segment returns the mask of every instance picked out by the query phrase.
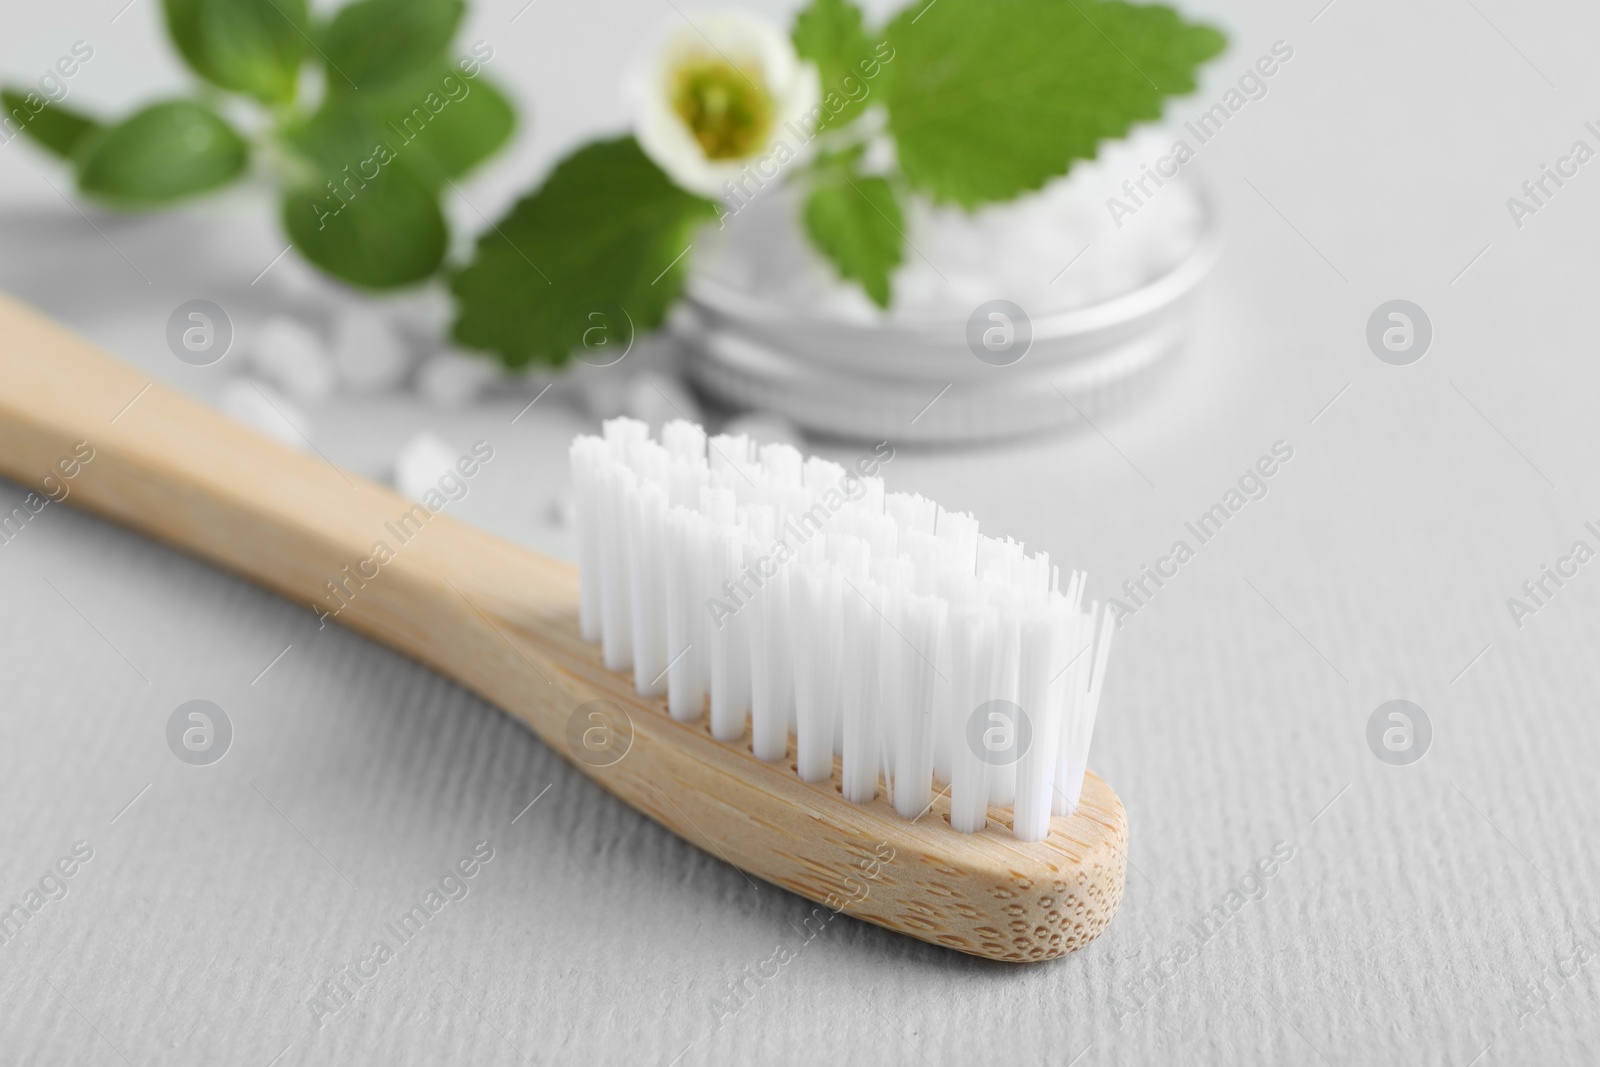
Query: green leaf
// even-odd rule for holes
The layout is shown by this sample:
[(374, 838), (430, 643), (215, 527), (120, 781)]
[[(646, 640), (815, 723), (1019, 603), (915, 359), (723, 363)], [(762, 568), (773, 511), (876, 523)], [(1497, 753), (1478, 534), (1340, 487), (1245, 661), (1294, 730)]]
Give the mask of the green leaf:
[(887, 308), (891, 299), (890, 277), (903, 258), (903, 213), (890, 183), (882, 177), (852, 176), (841, 170), (831, 180), (825, 176), (808, 196), (803, 212), (804, 227), (815, 245), (824, 253), (844, 278), (859, 282), (877, 306)]
[(285, 194), (282, 221), (293, 243), (307, 259), (338, 278), (367, 288), (384, 289), (415, 283), (433, 274), (442, 262), (448, 245), (448, 229), (435, 192), (392, 156), (380, 153), (360, 159), (341, 171), (330, 187), (306, 185)]
[[(37, 143), (58, 157), (68, 158), (84, 137), (98, 129), (99, 125), (95, 120), (44, 98), (34, 91), (0, 90), (0, 104), (4, 110), (4, 115), (0, 115), (0, 122), (18, 127)], [(29, 105), (30, 100), (39, 104), (37, 109)]]
[(329, 68), (329, 86), (335, 91), (369, 91), (414, 75), (428, 67), (438, 66), (465, 13), (463, 0), (359, 0), (339, 10), (323, 36), (322, 51)]
[(133, 208), (158, 205), (219, 187), (239, 176), (247, 165), (247, 144), (214, 112), (200, 103), (179, 100), (150, 105), (117, 124), (90, 133), (78, 144), (75, 155), (80, 190), (120, 206)]
[(226, 89), (246, 93), (268, 103), (292, 102), (296, 94), (299, 70), (309, 42), (307, 0), (163, 0), (168, 30), (176, 47), (194, 71), (213, 84)]
[(716, 205), (679, 189), (650, 161), (631, 137), (586, 145), (560, 163), (539, 190), (521, 200), (479, 239), (474, 261), (451, 280), (459, 305), (453, 336), (463, 345), (497, 352), (509, 367), (523, 367), (536, 360), (561, 365), (599, 322), (612, 330), (641, 333), (659, 326), (685, 283), (687, 252), (698, 225), (716, 216)]
[(202, 9), (205, 5), (205, 0), (163, 0), (163, 11), (168, 34), (180, 54), (193, 71), (210, 80), (210, 59), (204, 32), (201, 27)]
[[(420, 174), (453, 178), (463, 175), (503, 147), (510, 139), (516, 125), (515, 109), (509, 98), (483, 77), (470, 82), (462, 80), (462, 84), (470, 89), (469, 95), (453, 101), (416, 138), (414, 149), (424, 158), (412, 164)], [(399, 125), (409, 133), (410, 129), (402, 118)]]
[(884, 67), (882, 90), (903, 173), (917, 190), (967, 207), (1011, 198), (1066, 173), (1074, 160), (1093, 158), (1101, 141), (1124, 136), (1135, 122), (1159, 118), (1165, 96), (1193, 91), (1197, 66), (1223, 49), (1225, 38), (1211, 27), (1186, 22), (1170, 8), (1106, 0), (940, 0), (902, 10), (885, 31), (895, 55)]
[[(284, 126), (280, 132), (285, 142), (297, 152), (307, 167), (298, 184), (315, 188), (342, 175), (341, 170), (346, 167), (353, 168), (374, 154), (377, 145), (384, 141), (383, 132), (378, 122), (363, 111), (337, 100), (329, 99), (311, 116)], [(392, 145), (387, 145), (388, 154), (394, 154)]]
[(378, 93), (342, 94), (329, 100), (324, 108), (352, 108), (371, 123), (372, 135), (392, 146), (419, 177), (437, 187), (447, 179), (461, 176), (505, 145), (516, 127), (515, 110), (510, 100), (483, 76), (468, 78), (456, 67), (441, 66), (404, 80)]
[(445, 180), (462, 174), (505, 143), (514, 125), (514, 113), (507, 99), (481, 78), (471, 80), (452, 68), (442, 68), (389, 93), (332, 94), (312, 117), (283, 128), (283, 140), (298, 158), (301, 171), (283, 205), (285, 227), (306, 258), (337, 277), (370, 288), (394, 288), (426, 278), (437, 270), (448, 248), (448, 228), (437, 199)]
[(481, 77), (467, 78), (454, 68), (440, 68), (421, 78), (415, 78), (388, 92), (331, 95), (313, 116), (285, 127), (281, 134), (303, 166), (294, 184), (313, 191), (375, 174), (378, 169), (401, 165), (435, 195), (449, 180), (462, 175), (505, 144), (515, 125), (514, 109), (506, 97)]
[[(792, 37), (798, 55), (816, 64), (820, 78), (824, 118), (819, 128), (835, 127), (849, 122), (863, 109), (871, 91), (871, 83), (882, 68), (874, 55), (874, 45), (864, 31), (862, 11), (850, 0), (814, 0), (796, 16)], [(830, 104), (842, 105), (836, 113), (830, 109)]]

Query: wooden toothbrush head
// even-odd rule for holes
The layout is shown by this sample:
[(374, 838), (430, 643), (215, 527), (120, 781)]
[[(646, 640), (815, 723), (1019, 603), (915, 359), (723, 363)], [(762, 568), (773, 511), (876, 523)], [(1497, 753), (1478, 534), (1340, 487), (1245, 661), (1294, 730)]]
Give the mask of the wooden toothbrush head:
[(1041, 842), (1021, 842), (1009, 833), (1010, 812), (991, 807), (988, 827), (971, 835), (951, 829), (948, 796), (942, 795), (915, 821), (900, 816), (881, 794), (869, 804), (852, 804), (841, 796), (838, 773), (824, 783), (805, 783), (795, 773), (793, 738), (787, 760), (767, 764), (752, 756), (747, 739), (729, 745), (712, 738), (707, 720), (684, 724), (669, 718), (664, 699), (638, 697), (629, 678), (604, 669), (598, 649), (579, 640), (572, 618), (568, 649), (549, 666), (555, 687), (565, 692), (578, 724), (596, 732), (592, 751), (573, 730), (559, 750), (601, 786), (711, 855), (827, 908), (943, 947), (996, 960), (1025, 963), (1065, 956), (1101, 934), (1121, 903), (1126, 871), (1128, 830), (1124, 806), (1110, 786), (1092, 772), (1086, 775), (1078, 809), (1071, 816), (1053, 816), (1050, 834)]

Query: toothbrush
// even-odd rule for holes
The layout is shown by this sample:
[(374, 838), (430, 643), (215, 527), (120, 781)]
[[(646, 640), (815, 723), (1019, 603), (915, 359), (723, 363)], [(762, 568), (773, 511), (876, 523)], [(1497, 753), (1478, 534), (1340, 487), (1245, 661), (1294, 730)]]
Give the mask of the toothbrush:
[[(0, 296), (0, 473), (54, 499), (66, 500), (242, 575), (439, 671), (515, 716), (602, 787), (709, 854), (826, 907), (961, 952), (1010, 962), (1058, 958), (1102, 932), (1121, 900), (1126, 865), (1127, 819), (1116, 793), (1084, 766), (1112, 633), (1105, 612), (1084, 608), (1081, 574), (1059, 583), (1046, 558), (980, 535), (975, 522), (912, 495), (885, 493), (881, 480), (782, 448), (705, 435), (687, 423), (669, 424), (658, 444), (632, 421), (608, 423), (604, 438), (582, 437), (572, 446), (579, 568), (505, 542), (337, 468), (314, 452), (293, 451), (118, 362), (38, 314)], [(963, 740), (974, 720), (1006, 749), (1018, 734), (1020, 707), (1031, 736), (1012, 766), (991, 763), (988, 745)], [(853, 500), (825, 517), (808, 501), (840, 485)], [(748, 573), (770, 545), (789, 545), (793, 558), (758, 566), (761, 588)], [(807, 542), (783, 529), (809, 511)], [(61, 464), (88, 452), (68, 481)]]

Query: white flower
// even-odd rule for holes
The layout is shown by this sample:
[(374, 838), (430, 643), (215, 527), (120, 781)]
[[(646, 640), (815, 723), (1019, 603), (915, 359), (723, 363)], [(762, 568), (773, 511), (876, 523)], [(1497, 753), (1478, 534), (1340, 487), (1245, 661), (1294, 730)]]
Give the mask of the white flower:
[(646, 153), (679, 187), (712, 198), (724, 198), (748, 168), (760, 164), (765, 178), (798, 155), (815, 128), (820, 89), (816, 69), (799, 59), (787, 34), (770, 22), (743, 11), (724, 11), (698, 16), (675, 27), (630, 87), (635, 138)]

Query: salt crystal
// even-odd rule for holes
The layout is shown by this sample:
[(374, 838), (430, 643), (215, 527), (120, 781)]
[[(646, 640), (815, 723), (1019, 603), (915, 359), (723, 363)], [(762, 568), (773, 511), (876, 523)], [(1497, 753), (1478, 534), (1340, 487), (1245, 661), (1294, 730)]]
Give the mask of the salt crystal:
[(304, 412), (291, 400), (266, 383), (240, 377), (228, 382), (223, 388), (217, 405), (226, 414), (254, 428), (283, 443), (299, 449), (310, 449), (311, 424)]
[(299, 401), (305, 403), (317, 403), (327, 399), (333, 392), (336, 382), (335, 370), (317, 333), (301, 321), (285, 316), (273, 316), (245, 333), (243, 346), (249, 365), (259, 374)]
[(409, 349), (397, 329), (393, 317), (384, 311), (364, 305), (356, 305), (342, 311), (335, 320), (333, 334), (333, 358), (343, 381), (353, 392), (368, 393), (387, 391), (397, 387), (411, 366)]
[(574, 369), (570, 380), (577, 391), (584, 409), (593, 420), (602, 421), (622, 415), (626, 413), (628, 380), (616, 368), (583, 366)]
[(501, 378), (502, 372), (489, 355), (471, 355), (454, 351), (445, 351), (428, 358), (418, 371), (416, 382), (418, 391), (424, 398), (441, 407), (462, 407), (473, 402)]
[(697, 400), (679, 379), (653, 371), (645, 370), (637, 373), (628, 380), (625, 396), (625, 413), (646, 423), (656, 432), (667, 422), (678, 418), (697, 424), (703, 421)]
[(442, 285), (432, 284), (407, 291), (403, 297), (384, 299), (380, 305), (384, 311), (392, 315), (401, 330), (417, 338), (430, 341), (437, 347), (446, 336), (454, 314), (454, 305), (449, 293)]
[[(1122, 142), (1102, 143), (1097, 160), (1076, 162), (1069, 176), (1004, 204), (991, 205), (971, 213), (913, 198), (906, 206), (907, 256), (895, 275), (888, 321), (913, 323), (948, 319), (978, 291), (1011, 299), (1037, 316), (1090, 300), (1119, 296), (1190, 255), (1204, 225), (1205, 205), (1187, 181), (1166, 180), (1139, 193), (1136, 212), (1115, 222), (1106, 207), (1108, 197), (1128, 198), (1122, 182), (1139, 178), (1154, 161), (1170, 151), (1171, 133), (1151, 129)], [(886, 316), (861, 299), (859, 286), (843, 280), (809, 244), (796, 220), (800, 205), (794, 197), (784, 192), (758, 199), (733, 218), (711, 246), (697, 250), (697, 271), (758, 299), (838, 322), (883, 322)], [(1078, 252), (1091, 244), (1102, 257), (1093, 271), (1088, 257), (1071, 272), (1105, 277), (1085, 280), (1081, 292), (1052, 288), (1049, 283)]]
[(454, 447), (432, 432), (423, 432), (412, 438), (398, 451), (394, 465), (394, 483), (397, 490), (408, 499), (419, 500), (430, 490), (436, 490), (442, 477), (453, 470), (462, 450)]
[(559, 494), (551, 503), (549, 510), (549, 520), (552, 524), (561, 529), (570, 529), (574, 526), (575, 504), (573, 496), (570, 492)]
[(285, 249), (278, 259), (273, 260), (257, 277), (257, 282), (265, 278), (265, 284), (283, 297), (291, 301), (321, 301), (325, 299), (329, 290), (329, 281), (327, 276), (300, 256), (296, 251)]
[(787, 444), (803, 450), (806, 445), (802, 433), (792, 422), (778, 414), (762, 411), (757, 411), (740, 415), (728, 421), (722, 431), (725, 435), (736, 436), (745, 435), (758, 444)]

